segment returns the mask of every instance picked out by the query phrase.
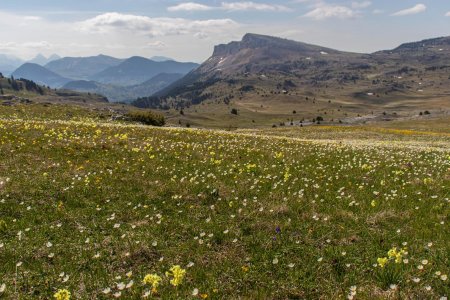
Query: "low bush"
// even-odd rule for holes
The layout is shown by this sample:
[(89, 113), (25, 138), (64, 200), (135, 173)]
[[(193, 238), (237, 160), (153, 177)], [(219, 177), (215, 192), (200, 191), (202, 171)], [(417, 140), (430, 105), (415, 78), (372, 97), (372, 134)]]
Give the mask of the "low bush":
[(161, 126), (165, 125), (165, 119), (163, 115), (150, 110), (147, 110), (143, 111), (132, 111), (128, 112), (125, 116), (128, 120), (133, 121), (139, 122), (148, 125), (157, 126)]

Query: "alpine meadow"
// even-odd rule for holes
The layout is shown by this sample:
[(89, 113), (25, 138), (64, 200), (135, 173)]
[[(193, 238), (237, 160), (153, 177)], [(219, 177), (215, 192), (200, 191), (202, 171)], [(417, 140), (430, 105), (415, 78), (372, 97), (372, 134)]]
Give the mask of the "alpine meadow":
[(429, 299), (446, 300), (450, 295), (450, 35), (450, 5), (434, 1), (395, 3), (387, 1), (245, 1), (235, 2), (197, 1), (79, 1), (71, 3), (21, 1), (0, 6), (0, 24), (4, 33), (0, 47), (0, 299), (327, 299), (372, 300)]

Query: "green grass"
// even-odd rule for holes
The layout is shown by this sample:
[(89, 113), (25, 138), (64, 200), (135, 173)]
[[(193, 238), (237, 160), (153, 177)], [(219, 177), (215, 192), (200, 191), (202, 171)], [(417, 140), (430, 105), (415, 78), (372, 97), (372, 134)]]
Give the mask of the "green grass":
[[(303, 130), (287, 133), (281, 130), (235, 133), (189, 129), (158, 128), (105, 122), (95, 116), (76, 109), (77, 118), (67, 117), (66, 108), (59, 106), (28, 106), (26, 121), (19, 112), (12, 116), (4, 111), (12, 108), (0, 107), (0, 218), (0, 284), (7, 286), (2, 296), (7, 299), (50, 299), (58, 289), (69, 289), (73, 299), (109, 299), (120, 290), (122, 299), (139, 299), (151, 288), (141, 283), (145, 275), (157, 273), (164, 279), (156, 294), (149, 297), (165, 299), (193, 299), (207, 296), (212, 299), (342, 299), (347, 297), (352, 286), (356, 286), (356, 299), (436, 299), (450, 295), (449, 276), (450, 155), (448, 137), (444, 134), (431, 137), (441, 147), (429, 147), (430, 140), (419, 135), (378, 130), (308, 127), (308, 141), (302, 140)], [(398, 265), (392, 260), (383, 268), (376, 266), (377, 258), (385, 256), (392, 247), (406, 248), (408, 253)], [(171, 286), (165, 274), (174, 264), (186, 269), (186, 277), (178, 288)], [(54, 117), (52, 121), (41, 116), (44, 109)], [(131, 288), (117, 289), (122, 285), (133, 280)], [(200, 290), (197, 296), (191, 296), (194, 289)], [(112, 289), (108, 295), (102, 292), (107, 288)]]

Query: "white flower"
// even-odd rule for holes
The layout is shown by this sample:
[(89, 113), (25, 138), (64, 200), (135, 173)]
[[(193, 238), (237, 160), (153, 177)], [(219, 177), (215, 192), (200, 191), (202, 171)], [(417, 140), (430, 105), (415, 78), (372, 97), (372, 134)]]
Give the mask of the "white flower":
[(278, 258), (274, 258), (272, 262), (274, 264), (278, 264), (279, 260), (278, 262)]
[(49, 248), (53, 246), (54, 245), (50, 242), (47, 242), (46, 244), (47, 248)]
[(445, 274), (441, 275), (440, 277), (442, 281), (446, 281), (448, 278), (449, 277)]
[(192, 293), (192, 297), (193, 295), (194, 297), (198, 295), (199, 291), (197, 288), (195, 288)]
[(108, 287), (109, 288), (106, 288), (101, 292), (105, 294), (109, 294), (111, 291), (112, 290)]
[(22, 264), (22, 262), (20, 261), (16, 263), (16, 267), (20, 267)]
[(132, 279), (126, 286), (127, 289), (131, 288), (134, 284), (134, 282)]
[(125, 284), (121, 282), (117, 284), (117, 288), (120, 290), (123, 290), (125, 288)]
[(0, 287), (0, 293), (3, 293), (6, 289), (6, 284), (3, 283)]

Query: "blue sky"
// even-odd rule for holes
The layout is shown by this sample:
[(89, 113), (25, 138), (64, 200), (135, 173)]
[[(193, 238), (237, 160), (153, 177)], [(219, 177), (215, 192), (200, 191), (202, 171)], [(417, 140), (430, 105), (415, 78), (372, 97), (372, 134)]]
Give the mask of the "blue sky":
[(119, 57), (165, 55), (179, 60), (201, 62), (211, 55), (214, 45), (240, 39), (247, 32), (273, 35), (344, 50), (358, 52), (368, 52), (395, 47), (404, 42), (420, 40), (426, 38), (450, 35), (450, 0), (349, 0), (314, 0), (246, 1), (224, 0), (217, 1), (137, 0), (22, 0), (18, 1), (2, 1), (0, 5), (0, 25), (2, 29), (2, 42), (0, 46), (0, 53), (11, 54), (24, 58), (29, 58), (39, 53), (46, 55), (56, 53), (63, 56), (79, 56), (96, 55), (101, 53)]

